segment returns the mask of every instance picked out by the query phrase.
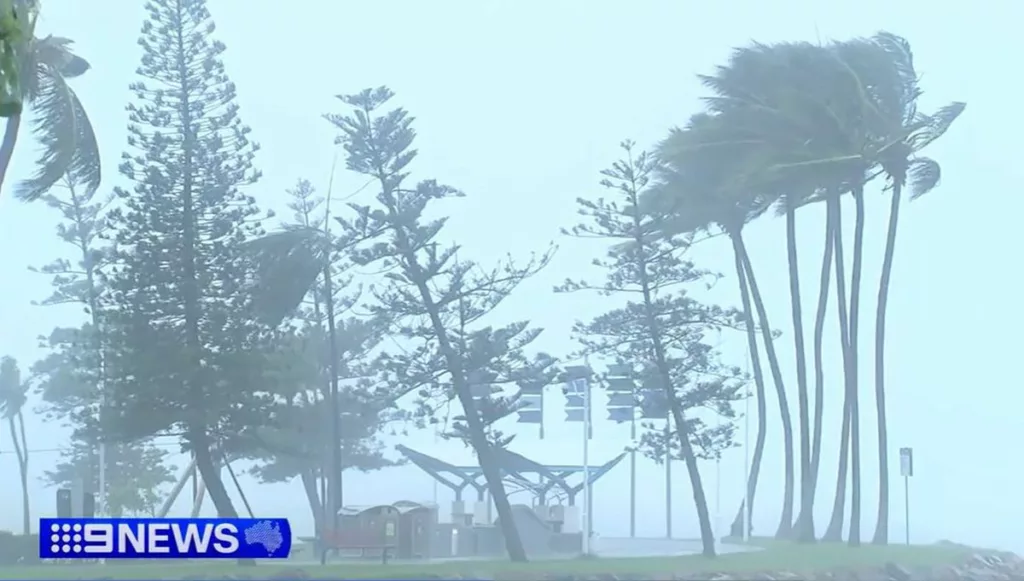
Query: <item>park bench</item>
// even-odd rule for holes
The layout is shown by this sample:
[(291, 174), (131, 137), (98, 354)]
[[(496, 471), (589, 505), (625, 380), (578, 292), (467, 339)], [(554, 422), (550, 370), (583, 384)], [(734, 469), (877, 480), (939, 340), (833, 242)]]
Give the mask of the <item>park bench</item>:
[(375, 557), (378, 551), (382, 564), (387, 564), (396, 545), (395, 537), (385, 535), (378, 531), (354, 530), (350, 529), (336, 530), (327, 529), (318, 537), (321, 554), (321, 563), (326, 563), (328, 551), (358, 551), (358, 558)]

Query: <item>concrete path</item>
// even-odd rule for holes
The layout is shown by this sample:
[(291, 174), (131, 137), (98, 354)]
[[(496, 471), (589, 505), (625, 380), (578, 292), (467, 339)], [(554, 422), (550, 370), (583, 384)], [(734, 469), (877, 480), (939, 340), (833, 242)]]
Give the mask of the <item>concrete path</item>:
[[(634, 538), (619, 538), (595, 537), (593, 551), (598, 557), (615, 558), (677, 556), (699, 554), (702, 550), (702, 545), (699, 539)], [(757, 547), (719, 543), (718, 552), (722, 554), (744, 552), (758, 550)]]

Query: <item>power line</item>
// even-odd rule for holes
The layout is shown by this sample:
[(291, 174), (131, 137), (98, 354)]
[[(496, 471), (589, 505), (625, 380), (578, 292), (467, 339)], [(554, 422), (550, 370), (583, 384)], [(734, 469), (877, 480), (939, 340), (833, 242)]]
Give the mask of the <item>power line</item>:
[[(70, 451), (70, 448), (66, 447), (60, 448), (41, 448), (29, 449), (27, 453), (56, 453)], [(153, 442), (146, 445), (158, 448), (167, 448), (180, 446), (180, 443), (176, 442)], [(6, 450), (0, 449), (0, 455), (9, 454), (15, 454), (15, 450)]]

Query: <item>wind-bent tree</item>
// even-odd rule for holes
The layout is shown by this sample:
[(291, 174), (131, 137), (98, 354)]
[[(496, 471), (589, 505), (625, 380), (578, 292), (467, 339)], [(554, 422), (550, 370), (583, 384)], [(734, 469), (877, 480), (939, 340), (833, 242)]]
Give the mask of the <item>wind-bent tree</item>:
[(683, 285), (711, 280), (711, 273), (700, 270), (682, 256), (691, 241), (683, 236), (662, 236), (665, 216), (642, 206), (639, 198), (649, 182), (656, 163), (644, 153), (634, 153), (632, 142), (624, 142), (625, 157), (603, 172), (602, 185), (614, 191), (616, 199), (578, 200), (580, 213), (586, 221), (564, 232), (568, 235), (604, 239), (614, 243), (606, 258), (593, 262), (607, 272), (602, 283), (568, 280), (555, 291), (566, 292), (593, 290), (605, 295), (624, 295), (637, 298), (596, 318), (574, 326), (574, 334), (587, 353), (612, 358), (638, 375), (651, 375), (676, 429), (671, 440), (667, 440), (663, 430), (648, 431), (642, 442), (653, 457), (665, 457), (665, 450), (676, 450), (672, 456), (681, 457), (686, 466), (700, 529), (704, 556), (715, 556), (715, 539), (697, 459), (714, 457), (732, 442), (733, 423), (708, 426), (694, 413), (700, 408), (710, 409), (731, 420), (735, 415), (732, 405), (740, 396), (739, 369), (722, 367), (711, 347), (704, 343), (705, 333), (737, 319), (739, 315), (701, 304), (686, 294)]
[(342, 132), (339, 138), (347, 153), (347, 168), (375, 180), (379, 189), (373, 204), (351, 206), (357, 216), (346, 223), (345, 231), (358, 231), (366, 242), (353, 249), (352, 260), (361, 265), (373, 264), (387, 271), (388, 284), (374, 289), (375, 302), (368, 305), (372, 312), (394, 317), (393, 331), (408, 345), (404, 353), (386, 356), (379, 365), (385, 380), (396, 385), (429, 385), (433, 392), (456, 398), (464, 411), (460, 432), (474, 449), (496, 507), (509, 556), (514, 562), (527, 559), (512, 513), (493, 445), (507, 441), (498, 435), (489, 439), (487, 423), (502, 413), (515, 411), (485, 398), (475, 400), (470, 379), (482, 376), (489, 383), (534, 382), (551, 368), (552, 358), (541, 355), (531, 359), (523, 352), (541, 330), (531, 329), (526, 321), (502, 327), (479, 326), (483, 319), (522, 282), (547, 264), (550, 252), (519, 265), (507, 260), (492, 270), (484, 270), (472, 262), (458, 259), (459, 245), (444, 246), (437, 238), (447, 220), (426, 218), (423, 213), (434, 201), (461, 196), (461, 192), (430, 179), (413, 185), (407, 182), (409, 163), (415, 158), (413, 120), (401, 107), (382, 114), (380, 110), (394, 94), (383, 87), (339, 98), (355, 112), (347, 115), (330, 114), (326, 118)]
[[(857, 368), (864, 230), (864, 190), (879, 165), (891, 177), (884, 162), (889, 157), (908, 159), (907, 142), (928, 141), (921, 133), (939, 136), (963, 107), (955, 103), (934, 118), (918, 115), (913, 103), (919, 93), (907, 42), (888, 33), (822, 46), (805, 43), (760, 44), (737, 51), (726, 67), (720, 67), (716, 75), (703, 78), (716, 94), (708, 100), (712, 112), (730, 114), (739, 121), (734, 142), (760, 149), (761, 168), (750, 168), (750, 173), (777, 183), (774, 193), (809, 201), (824, 199), (827, 203), (828, 223), (815, 330), (816, 391), (814, 437), (809, 447), (801, 443), (802, 492), (799, 525), (801, 540), (813, 539), (812, 510), (820, 450), (821, 406), (824, 392), (821, 350), (822, 325), (826, 308), (830, 261), (835, 261), (844, 370), (844, 412), (837, 489), (832, 518), (824, 538), (837, 541), (843, 528), (848, 461), (851, 474), (851, 545), (860, 543), (860, 474), (858, 378)], [(850, 191), (855, 207), (853, 255), (847, 305), (840, 197)], [(876, 364), (876, 406), (879, 412), (880, 480), (881, 487), (887, 490), (884, 394)], [(883, 331), (876, 330), (876, 361), (884, 335), (884, 302), (882, 298), (876, 319)], [(887, 491), (880, 494), (880, 522), (887, 521)], [(801, 403), (802, 441), (809, 428), (808, 415)], [(938, 179), (926, 161), (921, 163), (921, 174)], [(784, 208), (788, 218), (793, 218), (797, 204), (789, 203)], [(885, 542), (881, 524), (875, 541)], [(791, 288), (798, 289), (798, 282), (791, 277)]]
[[(33, 177), (19, 184), (15, 193), (23, 200), (33, 200), (47, 191), (69, 173), (83, 186), (96, 188), (100, 182), (99, 150), (93, 130), (84, 107), (67, 80), (83, 75), (89, 68), (88, 62), (71, 51), (72, 40), (51, 36), (36, 38), (34, 33), (38, 10), (38, 2), (28, 2), (31, 6), (28, 14), (23, 16), (22, 32), (27, 38), (17, 54), (19, 98), (33, 115), (33, 132), (42, 147), (37, 163), (38, 169)], [(0, 188), (4, 182), (20, 132), (23, 112), (18, 111), (5, 119), (6, 125), (0, 147)]]
[[(659, 145), (659, 156), (663, 162), (657, 170), (658, 183), (650, 190), (649, 203), (677, 217), (665, 223), (666, 231), (682, 233), (717, 228), (730, 237), (733, 249), (753, 374), (757, 391), (759, 424), (747, 487), (751, 505), (755, 496), (766, 432), (767, 419), (764, 380), (757, 343), (757, 332), (760, 328), (779, 406), (785, 454), (785, 483), (783, 513), (776, 534), (782, 536), (788, 535), (792, 525), (793, 495), (793, 435), (788, 403), (771, 329), (742, 235), (744, 226), (767, 210), (773, 198), (763, 195), (755, 182), (744, 182), (742, 177), (760, 162), (749, 149), (735, 145), (736, 126), (739, 122), (726, 115), (713, 116), (700, 114), (694, 116), (686, 129), (674, 129), (668, 138)], [(747, 507), (741, 506), (731, 528), (731, 534), (741, 536)]]
[(911, 48), (907, 40), (885, 32), (875, 35), (874, 40), (891, 58), (899, 84), (883, 94), (889, 98), (880, 104), (885, 106), (886, 117), (891, 126), (886, 136), (888, 143), (881, 153), (879, 163), (889, 181), (890, 197), (890, 208), (876, 310), (875, 345), (875, 390), (879, 459), (879, 502), (876, 528), (872, 540), (877, 544), (886, 544), (888, 540), (889, 498), (887, 417), (885, 403), (885, 328), (888, 293), (890, 288), (900, 205), (903, 189), (909, 183), (911, 201), (925, 194), (938, 185), (941, 174), (940, 166), (934, 160), (917, 155), (921, 150), (942, 136), (963, 111), (966, 103), (954, 102), (927, 116), (917, 111), (917, 99), (921, 94)]
[(109, 275), (108, 333), (110, 342), (109, 415), (102, 426), (109, 437), (128, 442), (158, 433), (179, 434), (190, 451), (220, 516), (237, 516), (220, 475), (218, 459), (224, 453), (245, 454), (257, 445), (258, 429), (269, 422), (274, 401), (265, 367), (273, 342), (267, 326), (258, 320), (248, 285), (253, 273), (242, 243), (263, 233), (254, 200), (239, 189), (256, 181), (259, 176), (251, 164), (257, 145), (249, 140), (250, 130), (239, 119), (234, 86), (226, 74), (221, 56), (226, 47), (210, 37), (214, 26), (204, 0), (153, 0), (146, 5), (148, 15), (139, 41), (144, 53), (139, 73), (143, 80), (132, 85), (137, 101), (129, 105), (129, 152), (125, 156), (121, 171), (134, 184), (131, 190), (118, 189), (119, 206), (111, 214), (117, 266)]
[(29, 455), (23, 413), (24, 407), (27, 402), (28, 384), (22, 380), (20, 370), (16, 360), (6, 355), (0, 361), (0, 419), (6, 420), (8, 429), (18, 464), (22, 496), (23, 524), (23, 534), (27, 535), (31, 533), (30, 500), (28, 490), (28, 471)]

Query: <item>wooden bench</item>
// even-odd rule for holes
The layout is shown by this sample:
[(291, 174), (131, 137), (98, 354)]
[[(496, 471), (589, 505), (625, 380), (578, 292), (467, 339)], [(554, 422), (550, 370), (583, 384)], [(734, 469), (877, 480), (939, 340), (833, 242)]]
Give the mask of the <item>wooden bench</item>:
[(360, 558), (366, 558), (368, 551), (380, 551), (381, 564), (387, 564), (391, 557), (391, 553), (396, 547), (396, 541), (394, 536), (388, 537), (377, 531), (349, 530), (328, 530), (322, 531), (318, 538), (322, 564), (326, 563), (328, 551), (344, 551), (358, 550)]

